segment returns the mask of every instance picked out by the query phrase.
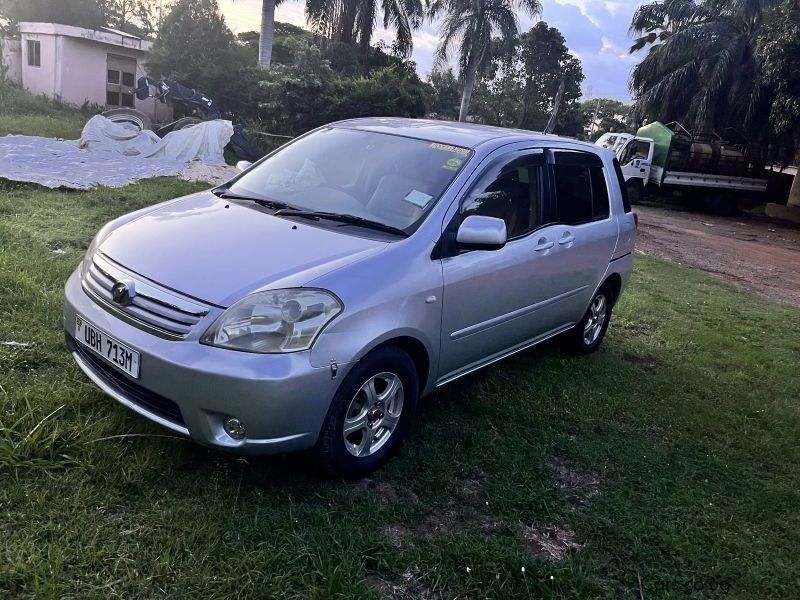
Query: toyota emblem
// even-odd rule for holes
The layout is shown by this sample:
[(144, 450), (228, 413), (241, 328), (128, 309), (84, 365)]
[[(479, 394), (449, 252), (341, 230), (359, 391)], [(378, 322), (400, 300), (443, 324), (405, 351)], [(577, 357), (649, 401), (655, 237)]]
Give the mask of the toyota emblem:
[(111, 292), (112, 298), (115, 303), (121, 306), (129, 306), (132, 302), (135, 296), (134, 282), (130, 281), (118, 281), (113, 285)]

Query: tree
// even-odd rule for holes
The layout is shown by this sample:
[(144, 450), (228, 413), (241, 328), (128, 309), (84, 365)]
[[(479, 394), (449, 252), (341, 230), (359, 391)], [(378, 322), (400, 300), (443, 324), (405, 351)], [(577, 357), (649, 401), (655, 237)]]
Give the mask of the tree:
[(472, 94), (479, 71), (492, 57), (492, 38), (495, 33), (499, 33), (502, 51), (507, 54), (512, 54), (514, 47), (514, 41), (518, 32), (515, 10), (524, 11), (533, 17), (541, 12), (540, 0), (432, 0), (429, 11), (432, 18), (443, 16), (441, 40), (436, 52), (436, 59), (440, 64), (446, 62), (453, 47), (458, 43), (459, 63), (459, 71), (463, 86), (459, 120), (464, 122), (468, 115)]
[(424, 14), (422, 0), (306, 0), (306, 17), (317, 33), (334, 41), (350, 44), (356, 43), (360, 46), (362, 55), (368, 54), (374, 29), (382, 14), (384, 28), (391, 28), (395, 33), (397, 49), (402, 57), (410, 56), (413, 43), (411, 33), (421, 25)]
[[(639, 8), (634, 15), (630, 30), (639, 37), (631, 50), (649, 47), (647, 56), (633, 70), (629, 85), (635, 96), (634, 119), (646, 117), (664, 120), (681, 120), (691, 128), (720, 130), (731, 127), (745, 132), (753, 145), (775, 156), (786, 156), (795, 153), (798, 140), (796, 116), (800, 107), (800, 90), (797, 86), (797, 5), (795, 0), (750, 0), (739, 2), (712, 0), (697, 5), (691, 0), (660, 0)], [(796, 179), (794, 187), (800, 197), (800, 180)]]
[(433, 95), (431, 110), (435, 117), (440, 119), (451, 120), (457, 119), (460, 99), (459, 83), (451, 69), (434, 68), (427, 76), (427, 82), (431, 86)]
[(758, 37), (764, 23), (764, 12), (773, 0), (751, 0), (743, 2), (724, 2), (718, 1), (696, 4), (691, 0), (661, 0), (641, 6), (634, 15), (630, 29), (632, 34), (640, 36), (631, 51), (649, 46), (648, 54), (632, 71), (630, 86), (636, 98), (634, 118), (648, 117), (664, 120), (687, 120), (686, 125), (692, 127), (721, 129), (728, 126), (759, 130), (760, 115), (769, 113), (765, 102), (756, 54)]
[(564, 38), (558, 30), (541, 21), (520, 37), (519, 52), (524, 74), (523, 112), (519, 122), (521, 128), (540, 131), (544, 129), (553, 110), (559, 108), (556, 101), (559, 89), (563, 84), (563, 92), (559, 100), (562, 106), (575, 102), (581, 95), (580, 85), (584, 78), (580, 61), (569, 53)]
[(40, 22), (51, 22), (89, 28), (97, 28), (105, 24), (102, 13), (95, 0), (0, 0), (0, 21), (4, 20), (8, 22), (3, 28), (3, 32), (7, 34), (15, 33), (19, 22), (29, 21)]
[(171, 6), (172, 0), (95, 0), (106, 24), (110, 27), (136, 35), (148, 37), (154, 35)]
[(251, 75), (244, 67), (244, 48), (238, 44), (219, 11), (217, 0), (179, 0), (165, 17), (158, 31), (158, 35), (153, 48), (147, 60), (147, 68), (151, 75), (171, 78), (180, 81), (189, 87), (200, 89), (209, 94), (225, 108), (235, 111), (244, 106), (249, 95), (249, 88), (255, 85)]
[(522, 101), (524, 89), (524, 77), (523, 66), (518, 59), (517, 45), (513, 54), (509, 56), (499, 55), (488, 63), (481, 72), (480, 79), (476, 85), (471, 103), (473, 116), (478, 122), (504, 127), (518, 127), (522, 113)]
[(518, 127), (540, 131), (544, 130), (554, 112), (553, 131), (561, 134), (578, 136), (582, 131), (580, 112), (577, 101), (581, 94), (580, 85), (584, 77), (580, 61), (569, 54), (563, 37), (557, 29), (550, 27), (545, 22), (540, 22), (531, 29), (517, 38), (510, 55), (501, 54), (497, 49), (502, 48), (503, 40), (493, 40), (494, 57), (483, 70), (475, 94), (474, 116), (481, 122), (507, 127)]
[(581, 107), (583, 125), (590, 140), (594, 141), (606, 132), (631, 132), (632, 127), (629, 121), (632, 106), (627, 105), (620, 101), (606, 98), (597, 98), (582, 102)]

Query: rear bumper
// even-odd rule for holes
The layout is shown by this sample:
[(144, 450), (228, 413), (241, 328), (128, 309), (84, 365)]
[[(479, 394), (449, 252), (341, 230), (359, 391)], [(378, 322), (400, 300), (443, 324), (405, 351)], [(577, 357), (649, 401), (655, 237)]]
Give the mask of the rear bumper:
[[(65, 290), (65, 324), (68, 346), (78, 366), (102, 391), (138, 414), (204, 445), (240, 452), (257, 454), (276, 453), (304, 449), (314, 445), (339, 381), (332, 378), (330, 367), (313, 368), (307, 352), (278, 355), (262, 355), (239, 352), (202, 345), (197, 340), (216, 315), (209, 315), (186, 340), (168, 340), (157, 337), (119, 319), (96, 304), (83, 290), (76, 271), (68, 280)], [(78, 314), (101, 330), (140, 352), (140, 378), (132, 379), (74, 340), (74, 322)], [(224, 431), (223, 422), (227, 416), (235, 416), (246, 426), (247, 435), (244, 440), (235, 440)]]

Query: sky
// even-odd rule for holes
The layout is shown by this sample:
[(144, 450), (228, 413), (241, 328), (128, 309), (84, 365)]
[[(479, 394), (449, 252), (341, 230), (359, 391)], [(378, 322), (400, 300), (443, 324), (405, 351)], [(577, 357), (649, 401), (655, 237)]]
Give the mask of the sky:
[[(582, 88), (584, 99), (603, 97), (628, 101), (630, 97), (627, 84), (631, 69), (644, 55), (629, 55), (628, 49), (632, 42), (627, 31), (634, 11), (643, 0), (541, 0), (543, 7), (541, 19), (561, 31), (572, 54), (581, 60), (585, 77)], [(221, 9), (231, 29), (236, 33), (259, 29), (261, 0), (219, 0)], [(419, 74), (423, 77), (430, 71), (433, 64), (433, 54), (438, 44), (439, 37), (435, 23), (427, 23), (415, 33), (412, 59), (416, 61)], [(303, 3), (296, 0), (285, 0), (276, 10), (276, 20), (306, 27)], [(389, 44), (393, 39), (392, 33), (378, 28), (373, 38), (373, 44), (381, 39)], [(527, 31), (536, 21), (520, 14), (519, 21), (520, 31)]]

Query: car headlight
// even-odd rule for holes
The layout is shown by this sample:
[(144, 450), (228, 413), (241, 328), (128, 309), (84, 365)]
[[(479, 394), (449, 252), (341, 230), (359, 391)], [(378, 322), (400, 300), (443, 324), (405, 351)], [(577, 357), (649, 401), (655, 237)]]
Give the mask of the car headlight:
[(309, 349), (325, 326), (343, 310), (343, 305), (336, 296), (323, 290), (298, 288), (294, 289), (271, 290), (254, 293), (228, 308), (206, 332), (201, 339), (201, 343), (235, 350), (259, 353), (286, 353)]
[(111, 223), (109, 223), (102, 227), (92, 240), (86, 252), (83, 260), (81, 264), (80, 273), (81, 277), (83, 278), (91, 266), (94, 256), (102, 242), (106, 239), (112, 230)]

